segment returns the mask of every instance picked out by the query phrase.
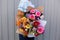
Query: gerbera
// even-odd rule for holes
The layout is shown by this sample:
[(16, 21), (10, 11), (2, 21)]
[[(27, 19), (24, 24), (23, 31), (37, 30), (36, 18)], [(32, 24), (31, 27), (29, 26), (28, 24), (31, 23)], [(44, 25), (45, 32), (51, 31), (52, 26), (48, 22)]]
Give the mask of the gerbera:
[(37, 27), (40, 23), (41, 22), (35, 21), (33, 24), (34, 27)]
[(41, 14), (42, 13), (38, 11), (34, 14), (39, 17)]
[(38, 27), (37, 31), (40, 35), (41, 34), (44, 32), (44, 27)]

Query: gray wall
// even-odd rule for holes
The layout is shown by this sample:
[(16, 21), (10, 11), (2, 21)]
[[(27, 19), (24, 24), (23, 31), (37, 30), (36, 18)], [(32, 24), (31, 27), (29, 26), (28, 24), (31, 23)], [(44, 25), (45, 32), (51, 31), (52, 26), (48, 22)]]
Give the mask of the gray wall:
[[(40, 37), (35, 38), (35, 40), (60, 40), (60, 17), (59, 19), (60, 15), (60, 7), (59, 3), (60, 5), (60, 0), (31, 0), (33, 3), (34, 5), (35, 3), (36, 7), (40, 5), (40, 6), (44, 6), (45, 9), (44, 10), (45, 20), (49, 21), (48, 22), (46, 26), (45, 32), (44, 35), (38, 36)], [(20, 0), (0, 0), (0, 40), (18, 40), (18, 34), (15, 33), (16, 29), (15, 22), (15, 16), (17, 12), (17, 8), (19, 1)]]

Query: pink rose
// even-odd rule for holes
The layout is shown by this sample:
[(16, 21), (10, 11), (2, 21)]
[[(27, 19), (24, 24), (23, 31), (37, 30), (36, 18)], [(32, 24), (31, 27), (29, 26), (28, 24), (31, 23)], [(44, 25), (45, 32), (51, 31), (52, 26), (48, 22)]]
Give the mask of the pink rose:
[(35, 10), (33, 9), (29, 11), (31, 12), (29, 13), (35, 13)]
[(33, 14), (32, 14), (28, 17), (33, 20), (35, 19), (35, 15)]
[(40, 35), (41, 34), (44, 32), (44, 27), (38, 27), (37, 31)]
[(38, 11), (34, 14), (39, 17), (41, 14), (42, 13)]

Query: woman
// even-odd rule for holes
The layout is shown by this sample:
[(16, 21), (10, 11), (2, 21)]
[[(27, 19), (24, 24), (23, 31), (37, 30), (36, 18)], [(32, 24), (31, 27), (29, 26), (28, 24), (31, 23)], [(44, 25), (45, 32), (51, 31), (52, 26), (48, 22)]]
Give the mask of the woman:
[[(21, 24), (20, 26), (19, 19), (22, 18), (24, 15), (24, 13), (34, 8), (34, 5), (29, 1), (31, 0), (20, 0), (20, 2), (18, 8), (18, 12), (16, 18), (16, 24), (18, 28), (16, 32), (19, 34), (19, 40), (34, 40), (34, 37), (26, 37), (22, 35), (26, 35), (26, 32), (25, 34), (23, 30), (23, 32), (19, 31)], [(21, 30), (22, 30), (22, 29), (21, 28)]]

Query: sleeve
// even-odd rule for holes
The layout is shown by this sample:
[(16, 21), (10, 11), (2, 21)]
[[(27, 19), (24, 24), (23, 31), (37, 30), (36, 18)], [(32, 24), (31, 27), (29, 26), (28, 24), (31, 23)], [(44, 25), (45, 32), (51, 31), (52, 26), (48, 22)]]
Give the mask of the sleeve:
[(24, 11), (23, 10), (23, 8), (24, 2), (20, 1), (19, 5), (18, 6), (18, 10)]
[(29, 1), (29, 6), (34, 7), (32, 8), (36, 7), (30, 2)]

